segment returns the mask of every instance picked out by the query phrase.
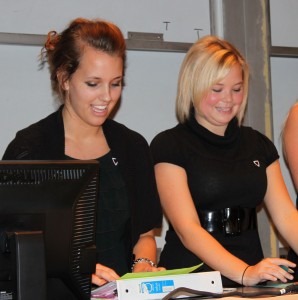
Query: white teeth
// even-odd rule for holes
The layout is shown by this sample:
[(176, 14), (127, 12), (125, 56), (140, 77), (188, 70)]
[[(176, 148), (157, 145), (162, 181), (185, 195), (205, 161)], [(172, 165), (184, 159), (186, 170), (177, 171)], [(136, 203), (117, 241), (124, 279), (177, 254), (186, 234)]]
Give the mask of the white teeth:
[(96, 111), (102, 111), (106, 109), (107, 107), (107, 105), (96, 105), (98, 106), (93, 106), (93, 109)]
[(231, 108), (224, 108), (218, 107), (217, 110), (226, 112), (231, 110)]

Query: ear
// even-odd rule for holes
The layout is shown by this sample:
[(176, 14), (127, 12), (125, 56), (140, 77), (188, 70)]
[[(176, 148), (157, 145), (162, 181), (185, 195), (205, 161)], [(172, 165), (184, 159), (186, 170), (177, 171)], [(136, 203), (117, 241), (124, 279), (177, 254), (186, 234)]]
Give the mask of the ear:
[(57, 78), (60, 86), (63, 90), (68, 91), (69, 89), (69, 79), (67, 79), (67, 75), (65, 71), (61, 70), (58, 70), (57, 73)]

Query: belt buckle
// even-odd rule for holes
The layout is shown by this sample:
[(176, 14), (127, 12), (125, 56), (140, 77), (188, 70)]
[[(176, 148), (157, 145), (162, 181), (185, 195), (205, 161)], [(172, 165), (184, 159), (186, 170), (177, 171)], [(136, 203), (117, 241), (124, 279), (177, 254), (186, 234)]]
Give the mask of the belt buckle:
[(227, 236), (239, 236), (241, 233), (241, 225), (240, 212), (238, 208), (226, 208), (224, 209), (223, 210), (223, 233)]

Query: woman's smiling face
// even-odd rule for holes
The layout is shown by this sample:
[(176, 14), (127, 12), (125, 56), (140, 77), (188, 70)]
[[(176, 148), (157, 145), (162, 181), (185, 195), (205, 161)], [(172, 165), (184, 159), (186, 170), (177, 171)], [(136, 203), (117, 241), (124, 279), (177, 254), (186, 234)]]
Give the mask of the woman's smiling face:
[(243, 90), (243, 72), (241, 66), (237, 64), (233, 66), (225, 78), (212, 86), (210, 90), (202, 100), (198, 107), (196, 107), (196, 121), (210, 131), (218, 135), (222, 135), (223, 136), (229, 122), (236, 116), (240, 109), (243, 102), (244, 91)]
[(84, 50), (78, 67), (74, 74), (64, 84), (64, 88), (66, 91), (65, 108), (79, 121), (91, 126), (101, 126), (111, 113), (121, 96), (123, 77), (123, 61), (121, 57), (117, 56), (112, 56), (108, 54), (90, 47), (86, 46)]

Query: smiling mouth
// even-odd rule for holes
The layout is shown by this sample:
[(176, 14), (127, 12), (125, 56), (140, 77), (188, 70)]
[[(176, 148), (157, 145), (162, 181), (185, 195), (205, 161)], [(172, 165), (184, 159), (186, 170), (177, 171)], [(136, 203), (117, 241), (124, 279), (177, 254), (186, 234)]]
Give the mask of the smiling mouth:
[(97, 106), (93, 105), (92, 107), (93, 111), (98, 112), (102, 112), (106, 110), (107, 110), (107, 105), (95, 105)]
[(230, 112), (232, 109), (233, 108), (227, 107), (228, 108), (220, 107), (215, 108), (219, 111), (224, 112)]

